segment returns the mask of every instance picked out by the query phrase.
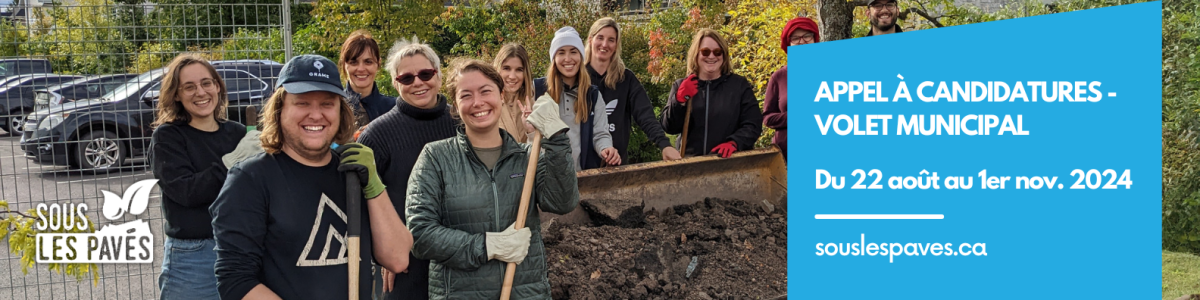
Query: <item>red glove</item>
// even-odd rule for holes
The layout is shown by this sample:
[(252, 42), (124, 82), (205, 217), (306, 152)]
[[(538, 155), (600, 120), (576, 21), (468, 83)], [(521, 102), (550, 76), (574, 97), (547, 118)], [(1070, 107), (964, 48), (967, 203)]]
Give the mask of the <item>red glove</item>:
[(737, 144), (733, 141), (727, 141), (727, 142), (720, 144), (713, 148), (710, 152), (717, 153), (720, 157), (725, 158), (730, 157), (733, 153), (737, 151)]
[(694, 73), (683, 80), (677, 90), (676, 99), (679, 103), (686, 103), (687, 101), (698, 93), (698, 79)]

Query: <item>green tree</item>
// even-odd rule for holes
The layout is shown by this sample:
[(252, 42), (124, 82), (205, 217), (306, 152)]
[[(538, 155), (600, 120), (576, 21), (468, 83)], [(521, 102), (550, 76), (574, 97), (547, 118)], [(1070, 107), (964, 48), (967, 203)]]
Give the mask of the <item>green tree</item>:
[(276, 0), (151, 0), (155, 4), (148, 23), (155, 25), (149, 29), (148, 36), (159, 42), (169, 42), (183, 50), (189, 47), (199, 46), (204, 47), (213, 46), (221, 43), (223, 38), (233, 35), (238, 28), (260, 31), (283, 26), (281, 1)]
[[(30, 268), (36, 263), (36, 235), (40, 233), (95, 233), (95, 223), (87, 219), (88, 228), (80, 229), (73, 226), (70, 231), (63, 228), (56, 230), (37, 230), (35, 226), (38, 220), (34, 217), (36, 212), (32, 209), (23, 212), (11, 210), (7, 201), (0, 200), (0, 237), (6, 238), (11, 253), (19, 256), (22, 272), (27, 275)], [(48, 270), (75, 277), (77, 281), (82, 279), (91, 272), (94, 286), (98, 282), (99, 276), (96, 264), (86, 263), (50, 263), (45, 265)], [(82, 216), (86, 220), (87, 216)]]
[(104, 0), (81, 0), (78, 7), (65, 8), (59, 7), (39, 10), (35, 13), (41, 14), (40, 20), (47, 23), (39, 26), (21, 47), (22, 54), (37, 56), (48, 56), (57, 72), (80, 74), (103, 74), (124, 72), (126, 63), (134, 49), (131, 43), (123, 39), (114, 20), (115, 14), (111, 6), (107, 5)]

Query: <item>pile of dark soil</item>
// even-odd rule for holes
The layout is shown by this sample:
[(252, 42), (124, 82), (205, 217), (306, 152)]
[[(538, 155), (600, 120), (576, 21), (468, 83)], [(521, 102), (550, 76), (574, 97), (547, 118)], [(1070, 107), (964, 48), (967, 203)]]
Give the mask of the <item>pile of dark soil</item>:
[(786, 241), (786, 212), (766, 204), (734, 200), (706, 199), (699, 203), (674, 207), (662, 212), (647, 212), (644, 222), (626, 222), (623, 226), (559, 225), (551, 224), (543, 229), (553, 299), (775, 299), (786, 295), (787, 278)]

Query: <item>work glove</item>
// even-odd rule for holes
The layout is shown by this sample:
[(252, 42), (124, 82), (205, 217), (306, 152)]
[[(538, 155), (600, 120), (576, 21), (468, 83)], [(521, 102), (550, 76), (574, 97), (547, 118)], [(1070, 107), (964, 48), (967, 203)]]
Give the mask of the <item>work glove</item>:
[(525, 120), (541, 133), (543, 137), (549, 138), (555, 134), (562, 132), (568, 129), (567, 124), (563, 122), (559, 114), (558, 104), (549, 95), (544, 95), (536, 99), (530, 114)]
[(676, 100), (680, 103), (685, 103), (693, 97), (698, 93), (698, 79), (696, 74), (690, 75), (682, 81), (677, 90), (676, 96)]
[(488, 258), (489, 260), (494, 259), (506, 262), (520, 264), (527, 255), (530, 246), (531, 232), (529, 228), (515, 229), (515, 223), (501, 232), (487, 232), (485, 241)]
[(373, 152), (370, 148), (358, 143), (350, 143), (339, 146), (336, 150), (341, 158), (341, 163), (338, 168), (338, 171), (354, 171), (359, 177), (360, 181), (363, 185), (363, 194), (366, 199), (374, 199), (384, 192), (386, 187), (381, 181), (377, 173)]
[(259, 138), (262, 133), (259, 131), (256, 130), (247, 132), (245, 136), (240, 141), (233, 151), (221, 157), (226, 169), (230, 169), (234, 165), (264, 151), (261, 147), (261, 142)]
[(735, 141), (728, 141), (718, 145), (711, 150), (712, 153), (717, 153), (720, 157), (725, 158), (730, 157), (733, 153), (737, 151), (737, 147)]

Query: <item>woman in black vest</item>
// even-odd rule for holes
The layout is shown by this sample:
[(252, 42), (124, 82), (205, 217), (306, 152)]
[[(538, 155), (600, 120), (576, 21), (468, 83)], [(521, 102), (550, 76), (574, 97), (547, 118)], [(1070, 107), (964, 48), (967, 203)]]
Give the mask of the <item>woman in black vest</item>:
[(583, 67), (584, 47), (582, 41), (574, 28), (568, 26), (558, 30), (553, 38), (549, 52), (552, 62), (549, 66), (545, 77), (535, 80), (536, 95), (548, 94), (559, 105), (561, 119), (569, 125), (573, 157), (576, 171), (621, 164), (621, 158), (618, 151), (613, 146), (612, 139), (607, 127), (608, 122), (601, 96), (597, 88), (593, 86), (588, 75), (580, 71)]

